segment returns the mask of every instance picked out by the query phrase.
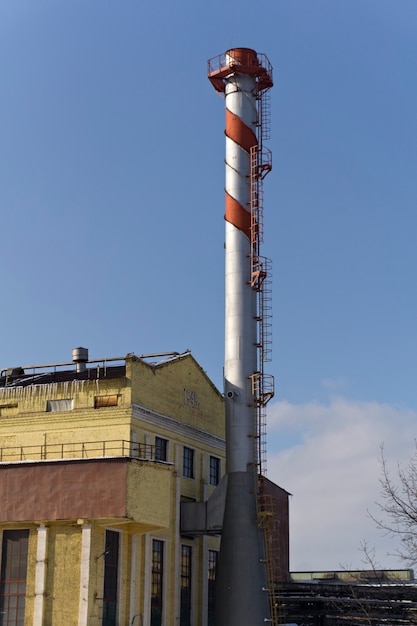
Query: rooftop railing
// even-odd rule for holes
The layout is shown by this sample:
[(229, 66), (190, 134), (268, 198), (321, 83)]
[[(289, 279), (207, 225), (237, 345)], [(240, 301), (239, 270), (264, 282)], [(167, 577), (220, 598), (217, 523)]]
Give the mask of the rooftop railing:
[(162, 461), (166, 461), (163, 457), (164, 451), (158, 446), (130, 441), (124, 440), (102, 440), (104, 441), (82, 442), (48, 443), (38, 445), (26, 446), (10, 446), (0, 448), (0, 463), (48, 460), (81, 459), (87, 459), (109, 457), (129, 457), (143, 460)]

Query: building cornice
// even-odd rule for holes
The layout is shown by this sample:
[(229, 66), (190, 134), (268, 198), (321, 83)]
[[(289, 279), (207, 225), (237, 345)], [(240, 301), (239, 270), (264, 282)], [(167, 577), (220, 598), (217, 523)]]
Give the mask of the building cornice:
[(213, 447), (223, 452), (225, 451), (225, 440), (222, 438), (182, 422), (174, 418), (158, 413), (136, 404), (132, 404), (133, 412), (132, 416), (137, 419), (150, 425), (168, 430), (183, 438), (187, 438), (193, 440), (197, 443)]

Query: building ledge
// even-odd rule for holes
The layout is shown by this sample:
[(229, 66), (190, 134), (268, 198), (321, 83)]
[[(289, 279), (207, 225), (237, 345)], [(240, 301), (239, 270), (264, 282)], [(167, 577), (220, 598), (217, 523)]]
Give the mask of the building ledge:
[(169, 523), (172, 487), (173, 465), (165, 463), (128, 457), (109, 457), (86, 459), (59, 459), (5, 463), (0, 464), (0, 492), (2, 496), (2, 506), (0, 510), (0, 523), (69, 520), (85, 519), (92, 520), (118, 519), (120, 523), (128, 523), (147, 532), (167, 527)]

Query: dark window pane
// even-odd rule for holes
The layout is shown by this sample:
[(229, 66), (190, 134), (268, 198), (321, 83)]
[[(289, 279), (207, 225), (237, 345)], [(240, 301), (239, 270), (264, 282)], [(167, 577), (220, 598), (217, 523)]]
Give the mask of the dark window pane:
[(217, 576), (218, 562), (218, 552), (213, 550), (209, 550), (208, 555), (208, 626), (213, 626), (214, 622), (215, 594), (216, 580)]
[(191, 577), (192, 547), (188, 545), (181, 545), (181, 583), (180, 606), (180, 626), (191, 626)]
[(183, 477), (194, 478), (194, 450), (190, 448), (184, 446), (183, 451)]
[(168, 442), (166, 439), (156, 436), (155, 439), (155, 445), (154, 456), (155, 460), (162, 461), (168, 461)]
[(104, 569), (104, 582), (103, 607), (102, 626), (116, 626), (117, 622), (118, 581), (119, 547), (119, 533), (115, 531), (106, 530), (105, 554)]
[(24, 626), (24, 621), (27, 566), (28, 544), (29, 531), (24, 529), (23, 530), (3, 531), (2, 552), (2, 558), (0, 574), (0, 626)]
[(164, 563), (164, 545), (163, 541), (157, 540), (153, 540), (152, 549), (152, 569), (151, 592), (151, 626), (162, 626), (163, 595), (163, 585)]
[(210, 456), (210, 472), (209, 481), (210, 485), (212, 485), (216, 486), (220, 481), (220, 459), (216, 457)]

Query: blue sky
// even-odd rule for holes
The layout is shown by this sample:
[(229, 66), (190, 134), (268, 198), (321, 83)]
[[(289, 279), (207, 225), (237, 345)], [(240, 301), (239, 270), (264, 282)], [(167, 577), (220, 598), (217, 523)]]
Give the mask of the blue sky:
[[(269, 0), (258, 3), (213, 0), (210, 4), (186, 0), (157, 2), (76, 0), (3, 1), (0, 7), (0, 58), (2, 82), (0, 105), (0, 247), (3, 259), (1, 367), (70, 360), (72, 347), (88, 346), (91, 358), (189, 349), (221, 389), (223, 360), (224, 106), (206, 78), (206, 60), (232, 47), (245, 46), (267, 54), (274, 68), (275, 85), (271, 93), (273, 170), (265, 182), (265, 255), (273, 259), (274, 358), (268, 371), (276, 377), (277, 395), (270, 409), (270, 477), (292, 492), (292, 569), (336, 568), (342, 563), (361, 566), (355, 551), (365, 529), (378, 542), (366, 524), (366, 504), (377, 498), (378, 446), (388, 436), (393, 460), (411, 453), (394, 424), (406, 422), (407, 441), (413, 441), (416, 421), (417, 335), (416, 263), (417, 137), (417, 5), (414, 0)], [(327, 452), (332, 431), (341, 449), (360, 450), (372, 481), (364, 486), (360, 476), (345, 488), (360, 507), (356, 534), (339, 526), (330, 514), (343, 491), (325, 482), (328, 475), (343, 477), (344, 465)], [(314, 503), (305, 477), (314, 466), (318, 473)], [(353, 439), (347, 416), (356, 416), (363, 429)], [(340, 452), (351, 474), (363, 465)], [(335, 534), (334, 548), (325, 550), (317, 539)], [(313, 506), (317, 514), (317, 528), (304, 523)], [(387, 546), (381, 544), (383, 565)]]

